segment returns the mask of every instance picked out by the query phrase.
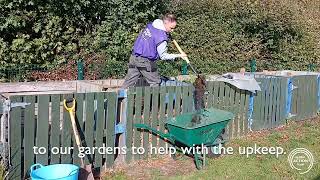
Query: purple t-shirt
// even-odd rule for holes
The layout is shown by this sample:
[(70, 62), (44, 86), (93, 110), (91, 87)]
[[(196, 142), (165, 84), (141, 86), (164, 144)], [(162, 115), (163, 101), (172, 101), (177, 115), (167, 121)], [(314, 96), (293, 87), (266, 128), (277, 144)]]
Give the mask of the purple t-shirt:
[(133, 54), (139, 56), (146, 58), (152, 61), (157, 61), (155, 60), (159, 59), (159, 55), (157, 51), (157, 46), (164, 41), (168, 41), (168, 37), (167, 32), (153, 27), (151, 23), (148, 23), (146, 27), (139, 35), (136, 40), (134, 44), (133, 50)]

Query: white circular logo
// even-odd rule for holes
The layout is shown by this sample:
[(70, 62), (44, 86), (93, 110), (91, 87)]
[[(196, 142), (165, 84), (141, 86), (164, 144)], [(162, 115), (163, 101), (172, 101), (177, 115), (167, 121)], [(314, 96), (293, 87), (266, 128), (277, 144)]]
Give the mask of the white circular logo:
[(310, 171), (310, 170), (313, 166), (314, 160), (314, 158), (311, 152), (308, 150), (304, 148), (297, 148), (293, 150), (292, 150), (288, 156), (288, 160), (291, 168), (294, 169), (298, 170), (300, 174), (304, 174)]

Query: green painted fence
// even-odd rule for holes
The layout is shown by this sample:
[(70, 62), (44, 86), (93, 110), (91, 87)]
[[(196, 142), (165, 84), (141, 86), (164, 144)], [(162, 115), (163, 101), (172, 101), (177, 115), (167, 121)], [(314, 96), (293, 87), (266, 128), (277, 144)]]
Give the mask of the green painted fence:
[[(82, 143), (86, 143), (88, 147), (103, 147), (105, 146), (113, 148), (115, 139), (114, 136), (114, 130), (117, 108), (117, 94), (114, 92), (102, 93), (95, 93), (60, 95), (17, 96), (10, 97), (11, 102), (26, 102), (31, 104), (24, 109), (20, 107), (13, 108), (10, 114), (10, 133), (9, 137), (10, 141), (10, 157), (11, 165), (9, 179), (22, 179), (28, 172), (28, 168), (35, 163), (40, 163), (44, 165), (59, 163), (72, 163), (80, 165), (80, 159), (78, 156), (78, 149), (73, 136), (70, 118), (68, 113), (64, 108), (62, 102), (65, 97), (74, 97), (77, 103), (76, 116), (83, 134), (81, 134), (85, 139)], [(85, 158), (86, 163), (94, 161), (95, 166), (100, 167), (104, 165), (109, 166), (113, 165), (114, 159), (114, 155), (102, 154), (96, 153)], [(35, 155), (33, 147), (39, 147), (39, 153)], [(69, 147), (74, 149), (70, 152), (66, 151)], [(61, 148), (60, 153), (56, 152)]]
[(291, 112), (294, 116), (293, 115), (292, 120), (301, 120), (312, 117), (316, 116), (318, 111), (318, 95), (317, 97), (318, 87), (317, 76), (315, 75), (304, 75), (300, 76), (294, 76), (292, 79), (293, 84), (296, 88), (293, 91), (291, 110)]
[[(117, 141), (115, 129), (116, 123), (120, 121), (125, 124), (124, 144), (126, 148), (125, 160), (129, 162), (150, 157), (155, 154), (150, 147), (163, 147), (170, 146), (165, 140), (147, 130), (141, 131), (133, 127), (133, 123), (143, 123), (160, 130), (166, 132), (165, 123), (168, 118), (194, 110), (193, 96), (194, 86), (168, 86), (166, 87), (138, 87), (129, 89), (125, 97), (120, 98), (116, 92), (103, 92), (79, 94), (64, 94), (25, 96), (13, 96), (9, 98), (13, 102), (26, 102), (31, 104), (24, 109), (20, 107), (13, 108), (10, 114), (10, 156), (11, 166), (9, 179), (20, 179), (27, 174), (28, 168), (35, 163), (40, 163), (44, 165), (58, 163), (72, 163), (80, 165), (79, 153), (73, 137), (71, 124), (68, 112), (63, 107), (62, 102), (65, 97), (75, 97), (77, 104), (76, 114), (85, 144), (89, 147), (109, 147), (114, 149)], [(282, 125), (286, 122), (286, 105), (288, 98), (288, 77), (266, 76), (255, 77), (260, 84), (262, 91), (257, 92), (254, 96), (252, 123), (252, 129), (256, 130), (272, 128)], [(238, 89), (224, 82), (209, 81), (207, 87), (207, 91), (205, 95), (205, 106), (233, 112), (236, 117), (227, 125), (226, 132), (228, 139), (244, 136), (250, 131), (248, 125), (248, 115), (250, 92)], [(294, 85), (298, 87), (293, 92), (291, 107), (291, 112), (296, 115), (291, 119), (298, 120), (315, 116), (318, 110), (317, 104), (318, 100), (317, 94), (318, 90), (317, 76), (293, 76), (292, 80)], [(94, 162), (95, 167), (111, 167), (114, 163), (116, 156), (112, 154), (104, 154), (97, 153), (85, 158), (86, 163)], [(43, 147), (47, 151), (40, 154), (34, 154), (33, 147)], [(143, 154), (132, 154), (132, 147), (146, 150)], [(53, 153), (54, 147), (62, 147), (65, 153)], [(72, 147), (73, 151), (66, 153), (64, 148)], [(122, 102), (127, 102), (124, 107)]]
[[(193, 111), (194, 106), (193, 101), (193, 86), (186, 86), (182, 87), (178, 86), (173, 87), (169, 86), (167, 87), (157, 87), (133, 88), (129, 90), (128, 95), (127, 119), (128, 119), (126, 132), (127, 130), (126, 142), (127, 149), (140, 148), (145, 150), (143, 156), (135, 154), (127, 153), (126, 160), (129, 162), (143, 158), (150, 157), (156, 153), (150, 147), (166, 147), (165, 140), (159, 138), (159, 136), (145, 130), (143, 131), (132, 128), (134, 123), (143, 123), (149, 125), (154, 128), (165, 132), (165, 123), (168, 118), (184, 113)], [(226, 129), (227, 135), (229, 139), (246, 135), (248, 132), (247, 112), (248, 106), (249, 93), (246, 91), (240, 90), (224, 82), (208, 82), (207, 91), (205, 98), (206, 107), (214, 107), (220, 109), (229, 111), (235, 113), (235, 118), (231, 121)], [(168, 143), (167, 146), (171, 146)]]
[(250, 92), (238, 89), (231, 85), (224, 82), (208, 82), (207, 90), (208, 92), (206, 102), (207, 107), (213, 107), (219, 109), (225, 110), (234, 113), (235, 117), (229, 124), (227, 128), (226, 127), (227, 137), (230, 139), (243, 136), (248, 133), (248, 123), (247, 119), (248, 119), (247, 115), (248, 109)]
[[(284, 125), (286, 121), (293, 120), (301, 120), (317, 116), (318, 108), (318, 97), (317, 93), (319, 88), (317, 80), (317, 75), (303, 75), (287, 77), (283, 76), (276, 76), (256, 75), (255, 78), (260, 85), (262, 91), (259, 91), (255, 94), (254, 99), (253, 123), (252, 128), (254, 130), (268, 129)], [(288, 93), (288, 82), (290, 78), (294, 87), (292, 91), (291, 101), (291, 105), (289, 104), (290, 107), (286, 107), (288, 101), (290, 101)], [(286, 114), (286, 108), (289, 108), (291, 114)]]
[(252, 127), (253, 130), (267, 129), (276, 127), (285, 123), (286, 117), (286, 111), (287, 89), (287, 82), (288, 78), (283, 77), (269, 76), (262, 77), (256, 77), (257, 82), (260, 83), (261, 91), (258, 91), (254, 96), (253, 122)]

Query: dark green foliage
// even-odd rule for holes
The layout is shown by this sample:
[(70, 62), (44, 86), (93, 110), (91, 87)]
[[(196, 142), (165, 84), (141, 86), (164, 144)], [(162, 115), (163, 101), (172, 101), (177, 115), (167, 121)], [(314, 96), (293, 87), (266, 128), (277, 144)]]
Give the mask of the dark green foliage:
[[(113, 66), (117, 66), (122, 68), (115, 71), (117, 75), (122, 75), (127, 71), (123, 67), (124, 61), (126, 61), (134, 39), (136, 35), (145, 23), (157, 17), (165, 8), (166, 3), (162, 1), (138, 0), (103, 0), (99, 1), (91, 0), (84, 0), (76, 1), (72, 0), (56, 1), (51, 0), (47, 1), (29, 0), (0, 0), (0, 70), (13, 66), (19, 65), (40, 64), (46, 67), (54, 67), (68, 60), (77, 59), (81, 51), (81, 56), (93, 52), (98, 53), (107, 54), (106, 60), (107, 64), (106, 67)], [(104, 73), (107, 75), (113, 75), (114, 74)]]
[[(288, 69), (299, 70), (307, 70), (308, 64), (313, 63), (317, 65), (319, 57), (320, 21), (319, 2), (315, 0), (306, 2), (298, 0), (269, 0), (265, 1), (255, 0), (242, 1), (224, 0), (204, 0), (200, 1), (192, 0), (154, 1), (146, 0), (104, 0), (100, 1), (86, 0), (47, 1), (29, 0), (0, 0), (0, 75), (2, 70), (18, 65), (29, 70), (33, 63), (42, 68), (60, 67), (61, 63), (96, 54), (104, 58), (89, 70), (100, 72), (101, 78), (114, 77), (123, 77), (126, 73), (128, 59), (136, 36), (146, 23), (158, 17), (168, 10), (175, 12), (178, 16), (178, 27), (173, 36), (178, 42), (198, 71), (206, 74), (221, 73), (232, 71), (238, 71), (242, 67), (250, 68), (249, 63), (250, 59), (256, 58), (258, 71), (263, 69), (274, 70)], [(162, 75), (171, 76), (180, 74), (182, 60), (178, 58), (177, 62), (159, 62), (160, 71)], [(171, 45), (169, 52), (179, 52)]]
[[(175, 37), (190, 57), (191, 62), (201, 71), (207, 73), (222, 73), (230, 71), (239, 71), (241, 67), (246, 67), (247, 71), (250, 71), (249, 61), (253, 58), (257, 59), (258, 72), (263, 69), (274, 70), (288, 69), (303, 70), (307, 70), (308, 63), (317, 63), (315, 60), (319, 58), (319, 48), (317, 44), (319, 40), (319, 32), (316, 33), (315, 21), (305, 17), (307, 10), (311, 10), (311, 4), (303, 4), (299, 1), (279, 1), (275, 0), (261, 1), (256, 0), (244, 1), (221, 0), (223, 1), (209, 0), (200, 1), (191, 0), (177, 1), (172, 5), (179, 17), (179, 27), (175, 33)], [(314, 16), (319, 15), (317, 11), (313, 10)], [(306, 18), (313, 26), (307, 24)], [(304, 10), (305, 13), (299, 13)]]

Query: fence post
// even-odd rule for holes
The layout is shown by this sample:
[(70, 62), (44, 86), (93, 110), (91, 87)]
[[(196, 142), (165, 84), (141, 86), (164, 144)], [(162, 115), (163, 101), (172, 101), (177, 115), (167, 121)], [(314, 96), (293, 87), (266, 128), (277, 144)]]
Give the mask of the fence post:
[(83, 80), (84, 78), (84, 68), (82, 59), (79, 59), (77, 62), (77, 63), (78, 78), (76, 79), (80, 80)]
[(308, 64), (308, 71), (314, 71), (315, 69), (315, 65), (313, 63), (309, 63), (311, 64)]
[(188, 74), (188, 70), (187, 67), (188, 69), (188, 64), (184, 61), (183, 60), (182, 69), (181, 67), (182, 75), (187, 75)]
[(256, 59), (254, 58), (253, 57), (250, 61), (250, 68), (251, 72), (256, 72), (257, 67), (256, 66)]
[[(256, 92), (250, 92), (248, 108), (248, 117), (247, 115), (248, 119), (248, 124), (247, 124), (249, 131), (252, 131), (253, 117), (252, 119), (254, 107), (254, 97), (256, 94)], [(256, 71), (256, 59), (254, 58), (253, 57), (250, 61), (250, 69), (251, 73), (257, 72)]]

